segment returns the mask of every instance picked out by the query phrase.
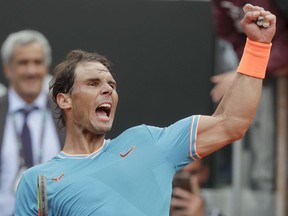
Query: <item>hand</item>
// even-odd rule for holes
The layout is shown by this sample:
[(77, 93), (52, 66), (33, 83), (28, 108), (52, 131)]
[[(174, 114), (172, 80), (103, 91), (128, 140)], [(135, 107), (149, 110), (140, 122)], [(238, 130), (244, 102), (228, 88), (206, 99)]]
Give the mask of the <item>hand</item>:
[(217, 75), (211, 77), (211, 81), (214, 85), (214, 86), (211, 91), (210, 94), (213, 102), (216, 103), (220, 102), (220, 101), (224, 95), (224, 94), (229, 87), (231, 85), (236, 73), (235, 71), (230, 71), (228, 72), (227, 72)]
[(191, 188), (193, 189), (193, 193), (189, 191), (179, 188), (174, 188), (171, 203), (171, 210), (170, 215), (173, 216), (205, 216), (205, 208), (203, 198), (202, 200), (199, 184), (197, 178), (191, 178)]
[[(254, 6), (250, 4), (246, 4), (243, 8), (245, 15), (241, 22), (242, 27), (245, 33), (250, 40), (262, 43), (270, 43), (272, 40), (275, 34), (276, 26), (276, 16), (272, 14), (268, 11), (265, 11), (262, 7)], [(260, 15), (264, 18), (263, 22), (267, 25), (269, 24), (270, 25), (266, 28), (257, 25), (255, 22)]]

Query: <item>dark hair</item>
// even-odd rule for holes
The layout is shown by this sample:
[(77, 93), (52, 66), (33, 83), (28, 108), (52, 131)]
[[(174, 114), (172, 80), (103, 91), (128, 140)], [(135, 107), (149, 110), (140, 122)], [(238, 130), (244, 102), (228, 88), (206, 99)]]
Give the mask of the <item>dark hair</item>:
[(66, 119), (63, 111), (57, 103), (57, 95), (60, 93), (69, 94), (72, 92), (75, 79), (75, 70), (78, 65), (89, 62), (98, 62), (102, 64), (111, 72), (111, 64), (109, 60), (105, 57), (97, 53), (91, 53), (81, 50), (72, 50), (67, 55), (65, 60), (56, 66), (53, 72), (54, 76), (49, 85), (49, 90), (52, 91), (52, 98), (56, 105), (56, 111), (58, 115), (57, 117), (58, 121), (58, 126), (61, 128), (65, 127)]

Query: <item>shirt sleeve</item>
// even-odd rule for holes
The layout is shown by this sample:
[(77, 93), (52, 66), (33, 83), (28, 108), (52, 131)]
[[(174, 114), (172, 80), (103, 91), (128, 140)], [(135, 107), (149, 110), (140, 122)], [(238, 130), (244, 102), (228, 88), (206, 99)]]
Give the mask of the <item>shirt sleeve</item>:
[(24, 174), (21, 179), (17, 189), (16, 196), (16, 202), (14, 216), (23, 216), (21, 215), (30, 216), (34, 216), (38, 214), (37, 199), (37, 185), (34, 186), (35, 190), (32, 190), (31, 185), (36, 181), (28, 181), (27, 176)]
[(178, 121), (168, 127), (164, 128), (160, 128), (156, 127), (148, 126), (148, 128), (153, 137), (158, 148), (160, 148), (162, 152), (166, 155), (167, 159), (172, 162), (175, 166), (177, 170), (179, 170), (192, 161), (200, 159), (201, 157), (197, 151), (196, 140), (197, 142), (197, 132), (200, 116), (196, 115)]

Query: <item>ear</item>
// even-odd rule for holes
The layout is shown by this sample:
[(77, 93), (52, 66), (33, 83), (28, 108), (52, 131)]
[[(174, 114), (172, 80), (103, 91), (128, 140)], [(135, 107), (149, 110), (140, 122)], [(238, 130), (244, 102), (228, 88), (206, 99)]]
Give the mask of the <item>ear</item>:
[(71, 98), (69, 94), (59, 93), (56, 98), (58, 106), (62, 109), (70, 109), (71, 107)]
[(4, 74), (7, 79), (10, 80), (12, 75), (12, 70), (10, 65), (6, 64), (4, 64), (3, 67)]

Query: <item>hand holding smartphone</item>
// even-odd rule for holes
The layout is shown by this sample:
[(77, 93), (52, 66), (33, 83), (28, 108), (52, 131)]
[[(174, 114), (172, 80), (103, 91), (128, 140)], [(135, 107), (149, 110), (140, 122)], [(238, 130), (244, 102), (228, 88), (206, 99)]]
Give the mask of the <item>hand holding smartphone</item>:
[(180, 188), (181, 188), (192, 193), (193, 192), (192, 189), (191, 180), (192, 182), (192, 175), (188, 172), (181, 172), (177, 173), (174, 177), (173, 182), (173, 189), (177, 187)]
[(178, 215), (204, 216), (205, 214), (205, 209), (204, 202), (202, 198), (199, 186), (199, 183), (195, 177), (195, 176), (190, 175), (192, 174), (188, 172), (180, 172), (175, 175), (173, 182), (173, 190), (171, 203), (170, 214), (171, 216)]

